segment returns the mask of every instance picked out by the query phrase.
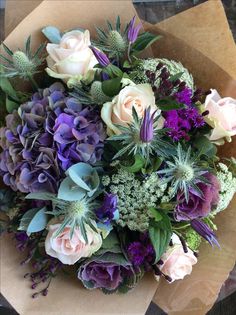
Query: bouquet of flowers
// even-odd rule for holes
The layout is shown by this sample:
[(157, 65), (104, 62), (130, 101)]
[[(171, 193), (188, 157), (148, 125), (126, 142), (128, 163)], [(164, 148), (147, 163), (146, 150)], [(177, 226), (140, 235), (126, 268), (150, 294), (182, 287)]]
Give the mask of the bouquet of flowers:
[[(97, 38), (90, 38), (89, 30), (78, 28), (64, 32), (50, 25), (42, 30), (49, 43), (40, 45), (36, 51), (31, 50), (31, 37), (27, 38), (24, 50), (15, 51), (3, 44), (5, 54), (1, 54), (0, 83), (1, 90), (0, 173), (6, 188), (0, 190), (1, 230), (13, 233), (17, 249), (28, 254), (22, 264), (31, 263), (34, 271), (25, 275), (32, 282), (33, 296), (47, 295), (50, 282), (60, 270), (68, 270), (74, 273), (87, 289), (99, 288), (105, 293), (125, 293), (136, 286), (146, 272), (153, 272), (157, 280), (162, 276), (169, 282), (181, 279), (192, 272), (192, 266), (196, 263), (201, 242), (206, 241), (219, 247), (214, 219), (217, 214), (226, 209), (236, 191), (236, 159), (218, 159), (217, 148), (236, 134), (236, 100), (229, 97), (221, 98), (216, 90), (205, 91), (196, 87), (191, 73), (179, 62), (167, 59), (153, 58), (143, 59), (140, 54), (161, 37), (141, 30), (141, 24), (136, 25), (135, 16), (125, 27), (118, 16), (114, 24), (107, 21), (107, 29), (97, 28)], [(19, 86), (19, 82), (28, 81), (32, 86), (31, 91)]]

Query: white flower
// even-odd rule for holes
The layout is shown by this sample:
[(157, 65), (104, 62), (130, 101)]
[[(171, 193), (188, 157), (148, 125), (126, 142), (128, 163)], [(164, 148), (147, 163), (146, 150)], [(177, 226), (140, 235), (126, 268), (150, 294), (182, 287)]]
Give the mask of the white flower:
[(88, 75), (92, 70), (97, 61), (93, 53), (89, 47), (91, 45), (90, 38), (90, 34), (88, 30), (86, 30), (83, 32), (78, 30), (74, 30), (63, 35), (59, 44), (48, 43), (46, 48), (49, 55), (47, 59), (48, 67), (46, 70), (49, 75), (56, 78), (59, 78), (67, 82), (69, 80), (80, 79), (83, 77)]
[(206, 121), (213, 129), (210, 136), (210, 140), (214, 141), (219, 144), (223, 144), (224, 142), (223, 138), (230, 142), (232, 136), (236, 135), (236, 100), (230, 97), (221, 98), (216, 90), (211, 90), (211, 94), (206, 97), (205, 104), (202, 108), (202, 111), (209, 111), (209, 114), (204, 117)]
[(197, 263), (197, 259), (192, 250), (188, 248), (188, 252), (186, 254), (184, 251), (181, 243), (177, 235), (173, 234), (172, 238), (173, 246), (170, 246), (160, 259), (164, 262), (163, 263), (160, 268), (160, 269), (163, 273), (171, 278), (172, 282), (176, 280), (182, 279), (187, 275), (191, 274), (192, 270), (192, 266), (196, 264)]
[(50, 256), (57, 258), (64, 264), (72, 265), (76, 263), (81, 258), (89, 257), (101, 247), (102, 243), (102, 238), (100, 234), (95, 232), (92, 228), (85, 224), (85, 228), (87, 235), (88, 243), (86, 243), (79, 228), (75, 228), (72, 238), (70, 238), (70, 227), (66, 226), (63, 231), (63, 232), (56, 236), (57, 231), (60, 227), (60, 224), (49, 225), (49, 231), (45, 241), (45, 247), (46, 253)]
[[(150, 106), (153, 113), (158, 108), (155, 104), (155, 97), (151, 85), (147, 84), (141, 84), (135, 85), (129, 79), (129, 85), (125, 86), (120, 92), (117, 96), (115, 96), (111, 102), (108, 102), (103, 105), (101, 113), (101, 117), (107, 126), (107, 131), (108, 135), (116, 134), (120, 134), (120, 130), (115, 124), (126, 126), (133, 121), (132, 108), (134, 107), (140, 119), (144, 116), (144, 111)], [(164, 127), (163, 126), (163, 120), (160, 124), (160, 128)], [(158, 115), (161, 111), (156, 111)]]

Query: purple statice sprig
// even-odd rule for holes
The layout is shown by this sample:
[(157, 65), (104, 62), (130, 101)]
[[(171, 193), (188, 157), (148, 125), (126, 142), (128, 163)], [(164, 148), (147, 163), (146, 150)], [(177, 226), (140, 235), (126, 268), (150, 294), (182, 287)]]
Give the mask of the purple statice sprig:
[(36, 292), (32, 294), (32, 298), (35, 298), (40, 295), (45, 296), (47, 295), (48, 291), (52, 278), (56, 276), (57, 270), (62, 267), (62, 263), (58, 260), (49, 256), (42, 252), (41, 253), (40, 244), (43, 240), (44, 242), (44, 237), (43, 232), (34, 234), (29, 237), (25, 232), (16, 232), (14, 236), (17, 244), (16, 245), (17, 249), (22, 252), (24, 251), (27, 252), (27, 257), (21, 262), (21, 266), (26, 264), (31, 263), (34, 270), (33, 272), (24, 274), (24, 278), (30, 279), (31, 285), (32, 290), (34, 290), (40, 286), (40, 285), (45, 284), (43, 288)]

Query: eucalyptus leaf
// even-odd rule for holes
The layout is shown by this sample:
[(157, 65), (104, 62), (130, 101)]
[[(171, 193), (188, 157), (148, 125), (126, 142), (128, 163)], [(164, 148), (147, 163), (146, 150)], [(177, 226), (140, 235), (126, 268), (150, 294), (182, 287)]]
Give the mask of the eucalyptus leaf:
[(48, 219), (47, 221), (46, 207), (45, 207), (41, 209), (35, 208), (31, 209), (24, 214), (22, 218), (20, 223), (19, 230), (23, 230), (27, 232), (28, 235), (44, 230), (47, 224)]
[(53, 201), (56, 197), (57, 196), (51, 193), (41, 192), (38, 193), (30, 193), (27, 195), (26, 195), (25, 199), (30, 199), (49, 201)]
[(49, 41), (54, 44), (59, 44), (61, 39), (61, 33), (58, 28), (57, 28), (53, 26), (49, 26), (45, 27), (42, 31), (42, 32)]
[(71, 178), (67, 177), (61, 183), (58, 192), (58, 196), (56, 196), (60, 199), (68, 201), (78, 201), (82, 199), (86, 194), (87, 191), (76, 185), (76, 184)]
[(88, 164), (84, 163), (77, 163), (69, 168), (66, 173), (71, 179), (75, 184), (84, 190), (86, 190), (89, 197), (91, 197), (95, 192), (98, 188), (100, 182), (98, 174), (95, 168), (94, 168)]

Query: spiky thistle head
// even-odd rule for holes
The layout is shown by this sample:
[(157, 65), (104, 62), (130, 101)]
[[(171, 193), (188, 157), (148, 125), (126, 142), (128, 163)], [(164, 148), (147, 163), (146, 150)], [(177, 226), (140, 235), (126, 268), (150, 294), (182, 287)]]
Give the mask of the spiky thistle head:
[(95, 202), (91, 201), (90, 199), (84, 198), (80, 200), (72, 201), (66, 201), (55, 197), (52, 201), (53, 207), (53, 211), (47, 213), (55, 215), (54, 216), (58, 217), (63, 218), (63, 220), (60, 227), (57, 231), (56, 236), (58, 236), (63, 231), (66, 226), (71, 226), (70, 238), (72, 238), (75, 229), (78, 228), (80, 229), (83, 237), (86, 242), (88, 241), (87, 235), (86, 233), (85, 224), (89, 225), (93, 230), (97, 232), (96, 226), (91, 222), (96, 218), (94, 210), (97, 206)]
[(165, 161), (166, 167), (157, 173), (164, 175), (164, 182), (170, 182), (173, 196), (177, 194), (179, 190), (180, 191), (184, 192), (187, 203), (189, 199), (189, 189), (191, 188), (195, 190), (199, 195), (203, 195), (196, 183), (203, 182), (207, 184), (210, 184), (206, 177), (201, 175), (206, 173), (209, 169), (200, 167), (199, 162), (200, 156), (193, 154), (191, 146), (189, 146), (187, 150), (184, 150), (181, 144), (179, 143), (175, 152), (175, 154)]
[(107, 140), (112, 141), (118, 141), (122, 144), (122, 148), (112, 159), (116, 159), (125, 154), (131, 155), (139, 155), (145, 159), (149, 162), (150, 156), (155, 153), (155, 155), (164, 156), (166, 155), (166, 151), (170, 149), (171, 145), (162, 139), (165, 134), (165, 129), (161, 129), (161, 124), (162, 118), (157, 112), (150, 114), (150, 109), (147, 110), (143, 118), (139, 118), (134, 106), (132, 110), (133, 121), (129, 125), (125, 126), (117, 125), (121, 132), (121, 134), (112, 136)]
[(107, 23), (108, 29), (106, 30), (97, 27), (96, 30), (97, 30), (98, 38), (96, 42), (95, 41), (95, 46), (99, 48), (106, 53), (107, 53), (110, 58), (121, 58), (125, 53), (128, 47), (128, 42), (127, 33), (129, 24), (127, 24), (123, 32), (121, 29), (120, 17), (118, 16), (116, 21), (116, 25), (114, 27), (108, 20)]
[(27, 79), (31, 77), (38, 72), (38, 68), (44, 62), (43, 49), (45, 48), (45, 44), (40, 45), (36, 52), (32, 54), (31, 47), (31, 37), (28, 37), (25, 46), (25, 50), (18, 50), (14, 52), (8, 48), (4, 43), (3, 46), (7, 56), (0, 54), (0, 59), (4, 62), (0, 64), (4, 70), (1, 74), (0, 72), (0, 77), (8, 77), (10, 78), (19, 76), (20, 78)]

